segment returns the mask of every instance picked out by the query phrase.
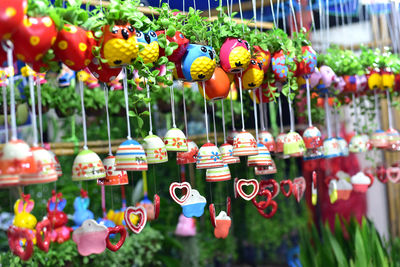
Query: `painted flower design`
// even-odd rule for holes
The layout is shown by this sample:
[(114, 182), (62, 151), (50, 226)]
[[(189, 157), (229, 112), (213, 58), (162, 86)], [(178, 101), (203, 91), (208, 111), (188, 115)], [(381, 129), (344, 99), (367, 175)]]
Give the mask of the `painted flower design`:
[(217, 152), (211, 152), (212, 156), (211, 154), (211, 159), (215, 161), (219, 160), (220, 158), (219, 153)]
[(76, 171), (78, 176), (82, 176), (86, 175), (86, 171), (88, 167), (89, 166), (85, 166), (81, 164), (83, 163), (79, 163), (79, 164), (76, 168), (75, 166), (75, 171)]
[(227, 152), (229, 152), (229, 156), (231, 156), (232, 158), (233, 154), (233, 150), (231, 149)]
[(236, 140), (234, 143), (235, 148), (239, 148), (242, 143), (240, 142), (242, 141)]
[(255, 148), (257, 147), (257, 144), (255, 140), (253, 138), (250, 142), (250, 145)]
[(163, 159), (166, 153), (167, 152), (162, 151), (162, 148), (161, 148), (154, 150), (155, 158), (157, 158), (161, 160)]
[(104, 166), (105, 168), (106, 174), (107, 176), (111, 176), (113, 172), (113, 167), (110, 165), (106, 165)]
[(183, 144), (182, 140), (179, 138), (173, 138), (173, 144), (171, 145), (178, 147), (176, 148), (180, 148)]

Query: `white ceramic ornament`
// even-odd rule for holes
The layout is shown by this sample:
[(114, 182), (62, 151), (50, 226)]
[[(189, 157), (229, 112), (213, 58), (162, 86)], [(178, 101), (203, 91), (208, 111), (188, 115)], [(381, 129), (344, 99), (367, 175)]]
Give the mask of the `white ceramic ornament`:
[(104, 166), (101, 160), (97, 154), (92, 151), (88, 149), (83, 149), (85, 150), (80, 151), (76, 157), (75, 157), (72, 169), (72, 181), (80, 181), (98, 179), (105, 178), (106, 176)]
[(220, 145), (219, 149), (221, 153), (222, 158), (225, 164), (231, 164), (240, 163), (240, 158), (238, 157), (234, 157), (233, 154), (233, 147), (231, 144), (227, 143)]
[(164, 143), (161, 138), (155, 135), (148, 135), (148, 136), (144, 138), (144, 140), (143, 147), (146, 154), (147, 164), (152, 164), (163, 163), (168, 161), (168, 157), (166, 148)]
[(37, 169), (37, 173), (33, 174), (25, 174), (20, 176), (20, 184), (23, 185), (46, 183), (53, 182), (57, 181), (58, 176), (55, 168), (52, 155), (45, 149), (41, 147), (32, 147), (31, 150), (33, 154), (34, 160), (36, 161)]
[(121, 144), (118, 148), (116, 154), (116, 170), (137, 171), (146, 171), (148, 168), (146, 157), (144, 150), (141, 144), (135, 140), (129, 139)]
[(187, 140), (185, 135), (180, 129), (176, 128), (170, 128), (172, 129), (168, 130), (163, 140), (165, 144), (166, 148), (167, 151), (178, 152), (187, 152), (188, 150)]
[(211, 143), (205, 143), (199, 150), (197, 156), (196, 168), (198, 169), (202, 169), (219, 168), (224, 166), (224, 163), (222, 159), (221, 154), (217, 146)]
[(242, 131), (234, 138), (233, 147), (233, 156), (245, 156), (256, 155), (258, 154), (257, 143), (253, 135), (246, 131)]

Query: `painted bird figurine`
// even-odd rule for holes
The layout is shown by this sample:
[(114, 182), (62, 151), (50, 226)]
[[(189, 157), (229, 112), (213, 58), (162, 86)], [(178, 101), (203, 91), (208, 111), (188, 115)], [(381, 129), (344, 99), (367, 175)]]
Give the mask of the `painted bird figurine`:
[(251, 56), (250, 52), (250, 48), (248, 42), (244, 40), (235, 38), (228, 37), (224, 42), (220, 50), (220, 64), (222, 68), (223, 68), (225, 72), (234, 73), (238, 73), (245, 70), (249, 66)]
[(250, 63), (247, 69), (243, 72), (242, 81), (242, 86), (244, 90), (251, 90), (257, 88), (262, 84), (264, 77), (263, 64), (261, 60), (259, 59), (255, 59), (255, 58), (250, 60)]
[(142, 32), (138, 32), (136, 33), (137, 41), (143, 45), (144, 47), (145, 48), (139, 51), (139, 56), (143, 59), (143, 63), (147, 64), (148, 63), (152, 63), (156, 61), (159, 57), (159, 47), (157, 33), (151, 30), (146, 33)]
[(210, 79), (212, 76), (216, 67), (216, 54), (213, 48), (209, 46), (202, 45), (196, 44), (189, 44), (187, 50), (187, 51), (182, 60), (182, 71), (184, 76), (187, 81), (204, 81)]

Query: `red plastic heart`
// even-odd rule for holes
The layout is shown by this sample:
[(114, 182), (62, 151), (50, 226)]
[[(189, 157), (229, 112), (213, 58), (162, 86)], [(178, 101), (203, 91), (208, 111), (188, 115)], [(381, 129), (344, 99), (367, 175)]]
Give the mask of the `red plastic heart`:
[[(292, 181), (290, 180), (282, 180), (280, 183), (280, 189), (283, 195), (288, 198), (289, 197), (291, 196), (292, 192), (293, 184), (292, 186)], [(289, 186), (288, 192), (287, 190), (286, 192), (285, 185)]]
[[(180, 183), (175, 182), (170, 184), (169, 191), (171, 196), (174, 201), (180, 205), (184, 203), (190, 195), (191, 189), (191, 187), (189, 183), (188, 182), (184, 182)], [(176, 195), (175, 190), (177, 189), (182, 189), (183, 196), (179, 198)], [(186, 189), (186, 192), (184, 192), (184, 189)]]
[(389, 179), (386, 172), (387, 172), (387, 171), (384, 165), (381, 165), (376, 167), (376, 175), (379, 181), (381, 181), (383, 183), (387, 183)]
[(209, 207), (210, 219), (212, 224), (215, 229), (216, 225), (216, 222), (215, 215), (216, 217), (215, 212), (215, 208), (214, 204), (210, 204)]
[[(119, 250), (124, 243), (127, 235), (127, 232), (124, 226), (119, 226), (121, 225), (114, 227), (108, 227), (108, 234), (106, 240), (106, 245), (108, 249), (114, 252)], [(120, 233), (120, 238), (116, 244), (112, 244), (110, 240), (110, 235), (113, 234), (117, 234), (115, 233)]]
[[(130, 206), (125, 210), (124, 214), (124, 218), (125, 222), (129, 229), (131, 229), (133, 232), (137, 234), (141, 232), (146, 224), (147, 220), (147, 214), (145, 208), (141, 206), (134, 207)], [(135, 225), (131, 220), (131, 214), (133, 214), (139, 216), (139, 220)]]
[(155, 193), (153, 202), (154, 208), (154, 212), (155, 216), (154, 219), (157, 219), (159, 215), (160, 209), (160, 197), (156, 194)]
[[(260, 204), (264, 206), (264, 208), (262, 209), (257, 209), (258, 213), (263, 216), (263, 217), (268, 219), (273, 217), (277, 211), (278, 205), (274, 200), (271, 200), (268, 205), (264, 205), (263, 203)], [(264, 213), (266, 212), (264, 211), (268, 206), (272, 206), (272, 210), (268, 213)]]
[[(363, 173), (370, 178), (370, 184), (367, 186), (370, 187), (373, 185), (374, 181), (375, 178), (373, 174), (369, 173)], [(400, 173), (400, 170), (399, 171)]]
[(272, 199), (276, 197), (279, 193), (280, 189), (279, 188), (279, 184), (273, 179), (270, 179), (266, 180), (261, 180), (259, 183), (259, 188), (260, 186), (259, 193), (257, 194), (261, 195), (261, 192), (266, 189), (267, 189), (271, 192), (272, 196)]
[(386, 175), (388, 179), (389, 180), (393, 183), (398, 183), (400, 179), (400, 168), (398, 167), (390, 167), (386, 169)]
[[(241, 179), (239, 180), (238, 180), (235, 187), (238, 194), (239, 195), (244, 199), (248, 201), (252, 199), (258, 194), (259, 190), (259, 184), (257, 180), (253, 179), (245, 180), (247, 179)], [(253, 191), (249, 194), (245, 193), (243, 190), (243, 186), (251, 186), (253, 187)]]
[[(28, 229), (16, 227), (14, 226), (10, 226), (7, 232), (9, 246), (14, 255), (18, 256), (20, 259), (25, 261), (31, 258), (33, 253), (33, 243), (32, 236)], [(21, 243), (20, 241), (21, 239), (25, 239), (25, 249), (23, 248)]]
[(257, 194), (260, 196), (263, 196), (267, 198), (265, 201), (263, 201), (257, 202), (256, 197), (255, 197), (252, 199), (251, 200), (253, 204), (257, 209), (264, 210), (269, 204), (272, 200), (272, 193), (268, 190), (266, 189), (262, 191), (261, 194)]
[[(36, 228), (36, 236), (37, 244), (38, 248), (42, 250), (43, 251), (48, 252), (51, 240), (50, 221), (47, 219), (37, 223)], [(43, 236), (44, 238), (42, 240), (42, 233), (43, 231)]]
[(301, 202), (300, 201), (303, 196), (306, 189), (306, 183), (304, 177), (299, 177), (294, 179), (292, 185), (293, 183), (292, 191), (294, 196), (297, 201), (297, 202)]

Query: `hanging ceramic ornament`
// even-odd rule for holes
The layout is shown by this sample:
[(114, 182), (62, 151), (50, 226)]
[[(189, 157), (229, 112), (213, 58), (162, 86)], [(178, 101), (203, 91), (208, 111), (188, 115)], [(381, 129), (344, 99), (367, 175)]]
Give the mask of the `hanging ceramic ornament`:
[(194, 218), (188, 218), (186, 217), (182, 214), (180, 214), (178, 221), (178, 223), (175, 230), (175, 235), (185, 237), (195, 236), (196, 234), (196, 219)]
[[(189, 183), (186, 182), (180, 183), (173, 182), (170, 186), (169, 190), (172, 198), (177, 204), (181, 205), (183, 215), (188, 218), (195, 217), (201, 217), (204, 212), (204, 208), (206, 204), (206, 199), (202, 196), (200, 194), (196, 189), (192, 189)], [(185, 188), (186, 190), (185, 194), (180, 198), (177, 197), (175, 192), (176, 188), (181, 188), (179, 189)]]
[(242, 84), (242, 88), (245, 90), (252, 90), (261, 86), (262, 83), (264, 78), (264, 72), (262, 68), (262, 61), (257, 59), (251, 59), (248, 68), (243, 72), (242, 81), (241, 79)]
[[(235, 192), (237, 192), (237, 194), (247, 201), (251, 200), (258, 194), (259, 190), (259, 184), (257, 180), (255, 179), (250, 179), (248, 180), (244, 179), (240, 179), (234, 184), (235, 188)], [(245, 186), (250, 186), (252, 187), (252, 191), (248, 193), (243, 190), (244, 185)]]
[[(352, 184), (345, 179), (339, 178), (338, 182), (337, 183), (337, 194), (338, 200), (345, 200), (349, 199), (353, 188)], [(337, 174), (336, 176), (338, 176)]]
[(349, 154), (349, 149), (348, 144), (346, 140), (340, 136), (340, 122), (338, 116), (338, 109), (339, 108), (335, 107), (334, 111), (334, 115), (336, 134), (336, 139), (338, 146), (339, 144), (340, 152), (340, 156), (347, 157)]
[(328, 137), (324, 140), (323, 144), (324, 150), (324, 154), (325, 158), (332, 158), (341, 156), (341, 148), (336, 138), (332, 137), (331, 122), (330, 120), (331, 116), (331, 110), (330, 110), (328, 94), (325, 94), (324, 104), (325, 106), (325, 111), (326, 121), (327, 133)]
[(251, 57), (249, 45), (247, 41), (240, 39), (227, 37), (221, 47), (220, 52), (220, 64), (222, 68), (223, 68), (225, 72), (234, 73), (238, 73), (245, 70), (248, 66), (250, 62), (250, 57)]
[(236, 92), (235, 99), (237, 98), (237, 92), (235, 87), (235, 83), (232, 83), (229, 95), (230, 100), (231, 116), (232, 130), (230, 131), (228, 131), (227, 138), (227, 142), (232, 145), (233, 145), (233, 141), (236, 136), (239, 132), (236, 130), (235, 125), (234, 111), (233, 106), (234, 92)]
[(254, 46), (255, 57), (259, 60), (261, 60), (263, 67), (262, 67), (265, 74), (266, 74), (269, 68), (271, 60), (271, 53), (267, 50), (262, 49), (260, 46), (256, 45), (257, 46)]
[(141, 206), (137, 207), (127, 207), (124, 213), (124, 220), (129, 229), (136, 234), (138, 234), (142, 231), (146, 224), (147, 220), (147, 213), (145, 208)]
[(96, 221), (90, 219), (85, 221), (84, 221), (82, 225), (73, 232), (72, 237), (73, 241), (77, 244), (77, 248), (80, 255), (87, 256), (93, 254), (101, 254), (106, 248), (106, 238), (108, 234), (108, 231), (106, 226), (98, 224)]
[(227, 212), (221, 210), (217, 217), (216, 215), (215, 217), (215, 208), (214, 204), (210, 204), (209, 207), (210, 217), (212, 224), (214, 228), (214, 237), (224, 239), (228, 236), (231, 225), (230, 210), (230, 198), (228, 198)]
[(146, 33), (138, 31), (136, 34), (137, 41), (143, 45), (144, 47), (143, 49), (139, 50), (139, 55), (143, 60), (143, 64), (152, 63), (158, 60), (159, 56), (159, 47), (157, 35), (153, 30), (151, 30), (147, 32)]
[(283, 50), (281, 50), (273, 54), (271, 61), (272, 65), (271, 67), (274, 74), (277, 81), (284, 81), (287, 79), (288, 75), (289, 68), (287, 63), (292, 62), (293, 62), (293, 58), (289, 54), (285, 55)]
[(229, 143), (227, 142), (225, 128), (225, 120), (224, 107), (224, 103), (223, 99), (221, 99), (222, 115), (222, 126), (223, 130), (224, 142), (219, 148), (224, 163), (227, 164), (233, 164), (241, 162), (239, 157), (234, 157), (233, 154), (233, 146)]
[(189, 44), (186, 52), (182, 59), (182, 71), (184, 76), (187, 81), (204, 81), (209, 80), (212, 76), (215, 70), (216, 66), (216, 54), (213, 48), (209, 46), (202, 45), (196, 44)]
[[(223, 99), (227, 97), (229, 93), (230, 87), (230, 81), (228, 76), (222, 68), (218, 67), (216, 67), (213, 75), (209, 80), (205, 81), (205, 93), (207, 100), (214, 100)], [(203, 89), (202, 82), (198, 82), (198, 88), (201, 95), (203, 96)]]
[(351, 183), (355, 192), (363, 193), (367, 193), (366, 192), (368, 189), (373, 183), (373, 179), (370, 178), (374, 176), (368, 176), (362, 172), (359, 172), (351, 177)]
[[(358, 133), (358, 129), (356, 129), (356, 133), (351, 139), (349, 145), (349, 151), (353, 153), (361, 153), (365, 152), (369, 149), (368, 136), (366, 139), (364, 135)], [(355, 116), (355, 120), (358, 124), (359, 123), (357, 107), (356, 106), (356, 100), (354, 92), (352, 95), (353, 107)]]
[[(178, 44), (178, 46), (173, 52), (170, 56), (167, 56), (168, 60), (172, 62), (176, 63), (180, 62), (187, 50), (187, 46), (189, 45), (189, 41), (181, 32), (177, 31), (176, 31), (174, 36), (171, 37), (167, 35), (165, 35), (165, 30), (158, 30), (160, 31), (156, 31), (157, 36), (161, 35), (159, 34), (164, 34), (169, 42), (173, 42), (177, 44)], [(165, 55), (165, 50), (162, 48), (160, 48), (160, 57)]]
[(387, 147), (389, 150), (396, 151), (400, 150), (400, 133), (393, 126), (393, 117), (392, 112), (391, 99), (389, 89), (387, 89), (386, 92), (387, 101), (388, 109), (388, 118), (389, 126), (388, 130), (385, 131), (387, 137), (388, 145)]
[(181, 165), (184, 164), (189, 164), (196, 163), (197, 159), (196, 158), (199, 151), (198, 147), (194, 141), (190, 140), (187, 141), (188, 145), (188, 151), (186, 152), (178, 152), (177, 155), (177, 164)]
[(129, 183), (128, 178), (127, 172), (125, 171), (120, 171), (116, 170), (115, 165), (115, 158), (112, 154), (108, 156), (103, 160), (103, 164), (105, 169), (106, 177), (101, 179), (98, 179), (97, 182), (98, 185), (104, 185), (108, 186), (115, 185), (125, 185)]

